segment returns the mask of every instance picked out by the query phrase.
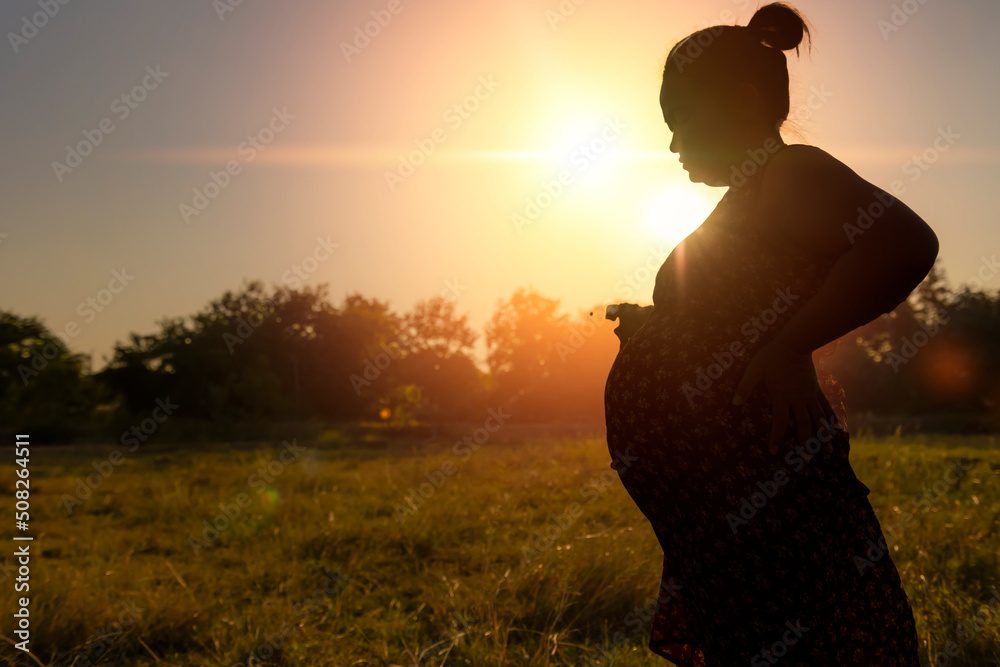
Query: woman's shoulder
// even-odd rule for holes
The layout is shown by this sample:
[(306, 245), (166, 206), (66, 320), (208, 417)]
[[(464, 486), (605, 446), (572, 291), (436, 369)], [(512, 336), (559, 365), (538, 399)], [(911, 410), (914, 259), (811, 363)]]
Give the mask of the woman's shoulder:
[(755, 219), (762, 229), (780, 237), (787, 239), (817, 255), (840, 255), (849, 245), (842, 227), (847, 222), (853, 222), (857, 206), (866, 204), (880, 190), (861, 177), (845, 164), (821, 148), (804, 144), (791, 144), (773, 154), (760, 176), (754, 199)]
[(762, 170), (762, 174), (777, 171), (794, 173), (801, 169), (813, 170), (814, 169), (849, 168), (841, 161), (822, 148), (807, 144), (789, 144), (771, 155), (770, 159)]
[(818, 188), (827, 189), (850, 183), (857, 185), (862, 179), (845, 164), (825, 150), (809, 144), (783, 144), (775, 150), (759, 150), (767, 158), (756, 160), (758, 167), (755, 173), (740, 187), (729, 189), (740, 199), (751, 201), (762, 199), (784, 200)]
[(822, 194), (833, 197), (865, 191), (869, 196), (873, 187), (846, 164), (821, 148), (806, 144), (789, 144), (772, 154), (759, 175), (756, 185), (762, 199), (774, 202), (785, 201), (787, 207), (788, 198), (801, 200), (804, 205), (816, 205), (815, 195)]

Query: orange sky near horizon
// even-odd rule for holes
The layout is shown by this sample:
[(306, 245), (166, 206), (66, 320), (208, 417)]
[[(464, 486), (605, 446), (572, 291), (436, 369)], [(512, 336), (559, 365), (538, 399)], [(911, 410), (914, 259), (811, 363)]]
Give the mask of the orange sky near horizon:
[[(454, 0), (268, 4), (246, 1), (219, 15), (210, 3), (195, 7), (65, 5), (47, 26), (0, 58), (0, 75), (10, 95), (0, 106), (12, 144), (0, 161), (7, 213), (0, 227), (4, 309), (39, 317), (57, 333), (76, 322), (79, 335), (65, 336), (72, 351), (92, 354), (95, 371), (130, 332), (153, 333), (161, 317), (189, 315), (247, 279), (282, 285), (293, 268), (306, 284), (328, 283), (335, 306), (349, 291), (386, 301), (399, 314), (440, 293), (450, 293), (477, 332), (518, 286), (532, 286), (571, 313), (603, 303), (650, 302), (655, 271), (672, 247), (701, 222), (724, 191), (690, 183), (668, 148), (670, 136), (656, 102), (663, 59), (673, 43), (701, 26), (748, 21), (756, 5), (745, 0), (692, 3), (639, 0), (622, 5), (598, 0), (475, 4)], [(1000, 171), (999, 95), (992, 70), (1000, 51), (992, 35), (1000, 8), (975, 2), (927, 3), (911, 15), (894, 15), (892, 2), (793, 2), (815, 26), (812, 52), (789, 57), (793, 107), (786, 142), (819, 145), (879, 187), (902, 186), (902, 199), (929, 222), (941, 240), (940, 260), (952, 285), (969, 281), (998, 248), (993, 182)], [(121, 269), (136, 277), (88, 320), (80, 306), (97, 297)], [(35, 5), (15, 2), (0, 9), (0, 24), (15, 32)], [(90, 137), (102, 139), (70, 170), (68, 151)], [(1000, 275), (984, 286), (1000, 288)]]

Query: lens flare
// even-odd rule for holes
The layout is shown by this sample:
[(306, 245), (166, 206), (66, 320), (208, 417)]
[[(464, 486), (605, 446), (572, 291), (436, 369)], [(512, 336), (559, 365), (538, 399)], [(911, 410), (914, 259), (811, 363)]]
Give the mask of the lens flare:
[(976, 386), (978, 379), (976, 356), (967, 344), (955, 341), (937, 340), (930, 343), (920, 354), (920, 372), (925, 384), (929, 390), (940, 396), (954, 397), (967, 394)]

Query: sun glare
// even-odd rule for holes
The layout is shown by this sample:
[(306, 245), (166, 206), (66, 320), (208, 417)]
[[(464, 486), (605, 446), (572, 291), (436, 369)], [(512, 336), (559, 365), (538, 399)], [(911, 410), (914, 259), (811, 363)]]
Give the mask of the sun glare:
[(647, 218), (652, 234), (657, 237), (676, 244), (697, 228), (712, 211), (713, 206), (707, 199), (690, 189), (678, 185), (653, 195), (647, 209)]

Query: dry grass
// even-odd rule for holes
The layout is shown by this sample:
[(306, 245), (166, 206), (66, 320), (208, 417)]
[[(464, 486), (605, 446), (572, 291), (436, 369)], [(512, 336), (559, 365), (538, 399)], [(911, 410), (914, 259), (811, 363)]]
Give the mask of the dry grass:
[[(621, 667), (666, 664), (647, 652), (648, 603), (657, 590), (662, 556), (652, 531), (609, 468), (604, 438), (564, 435), (524, 436), (504, 426), (476, 451), (452, 448), (470, 430), (459, 429), (432, 442), (378, 433), (352, 438), (332, 430), (281, 464), (282, 444), (194, 446), (145, 445), (134, 453), (120, 447), (125, 460), (86, 498), (66, 509), (80, 479), (104, 465), (112, 446), (32, 449), (32, 659), (7, 644), (0, 646), (0, 663), (45, 665), (401, 665), (616, 665)], [(959, 654), (935, 665), (1000, 665), (1000, 618), (980, 614), (981, 629), (964, 633), (960, 625), (985, 608), (992, 588), (1000, 589), (1000, 455), (995, 438), (926, 437), (921, 439), (853, 440), (852, 460), (885, 529), (911, 510), (912, 518), (894, 544), (893, 556), (914, 607), (924, 651), (943, 651), (951, 639)], [(428, 498), (400, 522), (404, 495), (424, 482)], [(970, 468), (957, 484), (933, 487), (957, 457)], [(0, 605), (14, 609), (13, 572), (0, 570)], [(13, 497), (11, 456), (0, 465), (3, 497)], [(204, 527), (225, 512), (235, 517), (215, 536)], [(11, 617), (5, 611), (1, 634), (11, 638)], [(926, 488), (926, 514), (912, 498)], [(0, 536), (10, 545), (10, 518)]]

